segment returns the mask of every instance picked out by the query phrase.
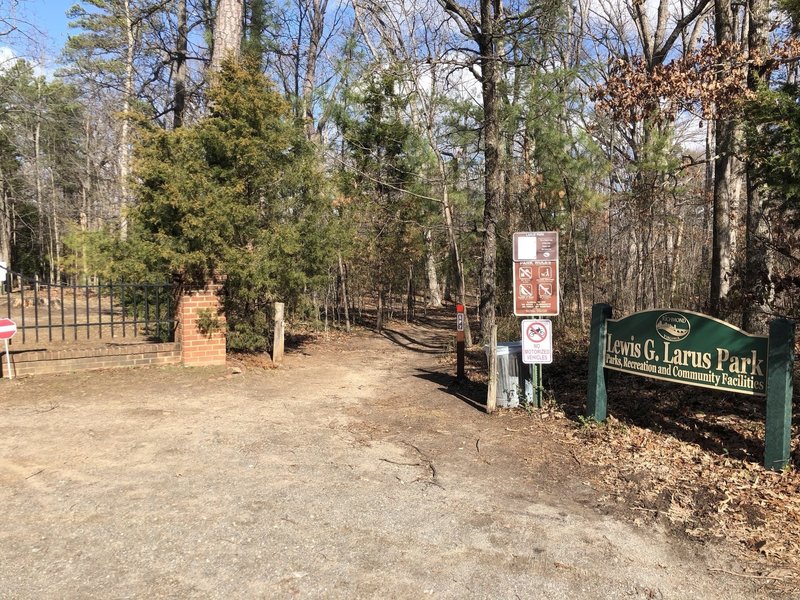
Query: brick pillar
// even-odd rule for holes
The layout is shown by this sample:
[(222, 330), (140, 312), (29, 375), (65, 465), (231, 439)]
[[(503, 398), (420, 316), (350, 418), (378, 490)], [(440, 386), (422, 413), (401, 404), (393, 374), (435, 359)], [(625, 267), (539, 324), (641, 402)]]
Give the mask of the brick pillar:
[[(200, 289), (192, 289), (185, 291), (179, 301), (178, 314), (179, 323), (176, 334), (176, 341), (180, 342), (183, 366), (203, 366), (226, 365), (225, 315), (220, 312), (219, 292), (222, 286), (210, 284), (204, 288)], [(198, 330), (197, 323), (199, 315), (205, 311), (210, 311), (210, 315), (218, 319), (220, 325), (219, 329), (210, 333), (204, 333)]]

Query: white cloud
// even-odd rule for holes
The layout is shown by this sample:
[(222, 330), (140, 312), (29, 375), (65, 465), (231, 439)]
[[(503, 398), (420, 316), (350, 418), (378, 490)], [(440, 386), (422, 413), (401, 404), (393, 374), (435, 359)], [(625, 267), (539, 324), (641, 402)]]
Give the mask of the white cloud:
[(28, 57), (19, 56), (15, 50), (7, 46), (0, 46), (0, 72), (5, 72), (15, 64), (18, 60), (25, 60), (33, 65), (33, 71), (36, 77), (43, 76), (47, 78), (52, 77), (53, 69), (42, 61), (32, 59)]
[(5, 46), (0, 46), (0, 71), (5, 71), (18, 60), (16, 53), (10, 48)]

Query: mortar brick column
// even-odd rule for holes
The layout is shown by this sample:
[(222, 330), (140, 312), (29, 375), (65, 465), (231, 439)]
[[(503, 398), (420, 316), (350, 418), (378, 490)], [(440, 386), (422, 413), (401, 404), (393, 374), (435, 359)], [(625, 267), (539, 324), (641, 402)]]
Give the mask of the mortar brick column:
[[(198, 288), (185, 290), (179, 301), (178, 316), (179, 322), (175, 338), (180, 342), (183, 366), (213, 366), (226, 364), (225, 317), (220, 308), (219, 294), (222, 286), (218, 284), (209, 284), (202, 288)], [(218, 330), (210, 333), (203, 333), (196, 327), (201, 311), (210, 311), (211, 316), (218, 319), (221, 326)]]

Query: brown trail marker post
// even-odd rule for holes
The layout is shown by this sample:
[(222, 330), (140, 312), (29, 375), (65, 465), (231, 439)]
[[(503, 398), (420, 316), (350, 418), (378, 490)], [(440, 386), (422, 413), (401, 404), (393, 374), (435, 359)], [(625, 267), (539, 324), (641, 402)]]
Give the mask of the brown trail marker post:
[(465, 380), (465, 334), (464, 330), (465, 308), (463, 304), (456, 304), (456, 341), (457, 363), (457, 369), (456, 382), (459, 383)]

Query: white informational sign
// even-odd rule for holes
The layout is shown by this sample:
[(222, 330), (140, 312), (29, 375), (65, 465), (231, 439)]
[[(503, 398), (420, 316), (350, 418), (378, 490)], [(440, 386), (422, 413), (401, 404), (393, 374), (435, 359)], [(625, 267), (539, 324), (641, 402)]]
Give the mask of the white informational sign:
[(519, 257), (519, 260), (534, 260), (537, 255), (537, 237), (520, 237), (517, 241), (517, 253)]
[(513, 235), (513, 261), (517, 262), (524, 261), (538, 261), (542, 260), (553, 261), (558, 261), (559, 236), (557, 231), (551, 232), (515, 232)]
[(526, 319), (522, 321), (521, 331), (522, 335), (522, 361), (526, 364), (552, 364), (552, 322), (548, 319)]

